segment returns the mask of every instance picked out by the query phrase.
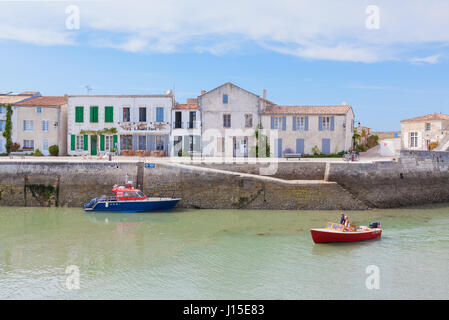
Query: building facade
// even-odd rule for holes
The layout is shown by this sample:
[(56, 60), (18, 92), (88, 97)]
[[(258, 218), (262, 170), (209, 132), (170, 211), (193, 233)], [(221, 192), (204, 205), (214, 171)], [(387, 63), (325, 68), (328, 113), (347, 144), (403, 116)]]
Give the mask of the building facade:
[[(6, 140), (3, 136), (3, 134), (6, 124), (7, 105), (13, 105), (16, 103), (22, 102), (40, 96), (40, 92), (23, 92), (18, 94), (10, 93), (1, 93), (0, 96), (0, 154), (7, 152), (6, 147)], [(11, 137), (14, 135), (14, 131), (15, 129), (13, 125)]]
[(261, 102), (261, 98), (257, 95), (241, 88), (231, 83), (226, 83), (210, 91), (202, 93), (198, 98), (198, 107), (201, 113), (202, 123), (201, 135), (202, 153), (203, 156), (228, 157), (245, 157), (249, 155), (249, 151), (255, 147), (255, 130), (257, 125), (260, 121)]
[(173, 145), (171, 156), (179, 157), (180, 156), (196, 156), (201, 155), (201, 114), (198, 107), (197, 99), (188, 99), (187, 104), (180, 104), (176, 103), (172, 111), (172, 121), (173, 119), (171, 138)]
[(262, 112), (262, 126), (269, 129), (270, 146), (271, 156), (281, 158), (287, 153), (302, 154), (308, 154), (321, 153), (325, 154), (336, 153), (349, 150), (352, 146), (352, 138), (354, 130), (354, 114), (351, 106), (347, 105), (333, 106), (275, 106), (267, 106)]
[(401, 133), (402, 139), (401, 144), (403, 149), (418, 150), (429, 150), (437, 146), (443, 147), (448, 143), (449, 137), (449, 115), (439, 113), (435, 113), (404, 120), (401, 121)]
[(13, 105), (13, 131), (12, 140), (19, 143), (24, 152), (35, 152), (38, 148), (43, 155), (49, 155), (49, 147), (54, 145), (58, 146), (59, 151), (59, 155), (65, 155), (67, 151), (67, 142), (66, 138), (67, 132), (67, 102), (64, 96), (41, 96), (22, 102)]
[(171, 130), (171, 112), (174, 101), (172, 93), (164, 95), (74, 95), (68, 96), (68, 154), (73, 155), (96, 155), (110, 151), (123, 155), (160, 156), (170, 155), (170, 146), (169, 141)]

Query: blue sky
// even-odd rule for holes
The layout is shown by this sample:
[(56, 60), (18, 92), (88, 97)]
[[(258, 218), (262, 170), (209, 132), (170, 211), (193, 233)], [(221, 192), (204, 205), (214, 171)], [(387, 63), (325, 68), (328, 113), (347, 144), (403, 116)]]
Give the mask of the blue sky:
[[(229, 81), (260, 95), (267, 88), (268, 99), (282, 105), (330, 105), (346, 102), (353, 106), (357, 121), (376, 130), (383, 131), (400, 129), (399, 120), (433, 112), (449, 113), (449, 21), (449, 2), (436, 0), (420, 1), (409, 0), (407, 9), (398, 5), (399, 1), (342, 1), (338, 7), (331, 1), (281, 1), (274, 8), (270, 1), (260, 1), (255, 9), (250, 2), (238, 1), (227, 6), (194, 0), (187, 6), (182, 2), (173, 0), (163, 4), (155, 1), (131, 2), (125, 7), (116, 1), (74, 2), (79, 10), (80, 29), (68, 29), (66, 23), (69, 16), (65, 11), (72, 2), (0, 1), (0, 91), (18, 91), (38, 90), (44, 95), (80, 94), (86, 92), (84, 85), (90, 85), (93, 89), (92, 94), (146, 94), (161, 93), (174, 87), (177, 100), (183, 102), (188, 97), (196, 97), (202, 89), (209, 90)], [(375, 4), (379, 9), (379, 29), (366, 29), (367, 6)]]

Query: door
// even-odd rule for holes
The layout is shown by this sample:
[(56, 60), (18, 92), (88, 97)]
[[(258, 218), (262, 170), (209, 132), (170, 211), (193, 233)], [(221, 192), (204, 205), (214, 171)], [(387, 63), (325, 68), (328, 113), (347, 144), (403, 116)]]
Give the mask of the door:
[(175, 126), (173, 127), (178, 128), (182, 128), (182, 113), (180, 111), (176, 111), (178, 112), (175, 112)]
[(282, 158), (282, 138), (278, 138), (277, 141), (277, 156), (278, 158)]
[(322, 139), (322, 153), (325, 154), (329, 154), (330, 152), (330, 139)]
[(91, 155), (97, 155), (97, 137), (96, 135), (92, 135), (91, 138)]
[(304, 139), (296, 139), (296, 153), (299, 154), (304, 154)]

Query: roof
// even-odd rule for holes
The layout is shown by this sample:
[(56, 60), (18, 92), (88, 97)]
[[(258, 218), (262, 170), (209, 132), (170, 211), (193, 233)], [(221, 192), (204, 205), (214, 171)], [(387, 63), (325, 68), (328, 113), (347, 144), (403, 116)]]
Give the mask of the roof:
[(404, 123), (423, 122), (427, 121), (444, 120), (449, 120), (449, 115), (444, 114), (440, 113), (435, 113), (431, 114), (428, 114), (426, 115), (413, 118), (400, 121), (400, 123)]
[(23, 101), (33, 98), (33, 96), (40, 96), (40, 92), (24, 92), (19, 94), (7, 93), (0, 94), (0, 105), (9, 104), (14, 104)]
[(294, 114), (317, 115), (343, 115), (347, 113), (353, 109), (350, 105), (319, 106), (274, 106), (267, 106), (262, 112), (262, 114)]
[(198, 109), (198, 104), (176, 104), (173, 109), (176, 110), (183, 110), (194, 109)]
[(15, 106), (59, 106), (63, 105), (67, 103), (65, 97), (61, 96), (41, 96), (23, 102), (17, 103), (16, 102)]
[(200, 97), (205, 96), (203, 95), (209, 94), (209, 93), (218, 89), (225, 86), (235, 87), (241, 90), (257, 97), (259, 97), (258, 95), (253, 93), (238, 86), (230, 82), (227, 82), (209, 91), (207, 91), (199, 96)]

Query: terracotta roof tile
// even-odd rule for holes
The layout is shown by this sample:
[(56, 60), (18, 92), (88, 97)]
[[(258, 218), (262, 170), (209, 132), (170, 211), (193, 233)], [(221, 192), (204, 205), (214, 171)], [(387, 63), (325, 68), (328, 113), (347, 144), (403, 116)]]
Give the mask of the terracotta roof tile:
[(63, 105), (67, 103), (65, 97), (61, 96), (41, 96), (26, 101), (15, 104), (17, 106), (59, 106)]
[(323, 114), (330, 115), (345, 114), (351, 110), (351, 106), (347, 105), (336, 105), (334, 106), (269, 106), (265, 108), (262, 112), (262, 114), (298, 114), (319, 115)]
[(183, 110), (194, 109), (198, 109), (198, 104), (176, 104), (176, 106), (172, 109), (177, 110)]
[(432, 114), (428, 114), (426, 115), (413, 118), (400, 121), (402, 123), (422, 122), (426, 121), (439, 120), (449, 120), (449, 115), (444, 114), (440, 113), (434, 113)]

